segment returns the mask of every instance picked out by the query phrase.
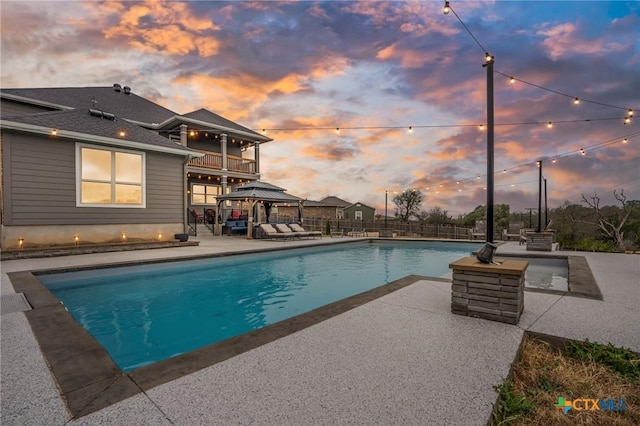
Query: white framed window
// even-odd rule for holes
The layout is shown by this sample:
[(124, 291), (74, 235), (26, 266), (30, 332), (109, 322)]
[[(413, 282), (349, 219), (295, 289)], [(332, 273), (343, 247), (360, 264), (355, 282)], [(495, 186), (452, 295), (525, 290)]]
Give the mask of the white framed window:
[(139, 208), (144, 208), (146, 204), (145, 167), (146, 156), (144, 152), (134, 151), (82, 144), (78, 143), (76, 147), (76, 206), (81, 207)]
[(356, 210), (355, 213), (355, 220), (362, 220), (363, 218), (363, 212), (358, 210)]
[(217, 195), (222, 195), (222, 186), (213, 185), (195, 184), (195, 183), (191, 185), (191, 204), (196, 205), (216, 205)]

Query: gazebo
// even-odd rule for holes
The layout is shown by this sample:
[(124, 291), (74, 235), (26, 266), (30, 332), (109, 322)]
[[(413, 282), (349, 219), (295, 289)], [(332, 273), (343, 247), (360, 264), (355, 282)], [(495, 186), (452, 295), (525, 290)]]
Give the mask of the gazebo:
[(221, 211), (221, 204), (226, 201), (237, 201), (250, 203), (250, 208), (248, 209), (247, 232), (247, 239), (253, 239), (253, 229), (254, 217), (259, 217), (259, 209), (261, 204), (264, 208), (266, 217), (268, 221), (273, 203), (296, 203), (298, 206), (298, 211), (299, 219), (302, 220), (302, 212), (304, 199), (285, 193), (286, 189), (264, 182), (258, 181), (254, 181), (238, 187), (236, 190), (228, 194), (217, 197), (217, 211)]

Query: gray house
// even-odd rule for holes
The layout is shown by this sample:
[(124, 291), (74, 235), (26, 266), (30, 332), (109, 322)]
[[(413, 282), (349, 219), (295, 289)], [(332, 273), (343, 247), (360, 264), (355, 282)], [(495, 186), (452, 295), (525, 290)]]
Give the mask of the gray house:
[[(175, 233), (187, 232), (189, 220), (217, 206), (216, 196), (230, 192), (235, 185), (259, 179), (259, 144), (270, 139), (203, 109), (182, 116), (135, 94), (130, 89), (116, 84), (110, 87), (16, 89), (0, 89), (1, 186), (1, 245), (3, 250), (42, 246), (123, 241), (173, 239)], [(251, 159), (245, 156), (245, 151), (251, 151)]]
[(343, 209), (344, 213), (344, 218), (347, 219), (354, 220), (373, 221), (375, 216), (375, 208), (369, 206), (359, 202), (348, 206)]

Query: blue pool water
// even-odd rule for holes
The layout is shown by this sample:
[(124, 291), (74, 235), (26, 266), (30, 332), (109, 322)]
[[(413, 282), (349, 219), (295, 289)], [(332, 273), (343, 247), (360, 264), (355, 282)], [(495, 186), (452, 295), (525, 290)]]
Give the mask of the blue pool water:
[(44, 285), (66, 306), (72, 316), (100, 342), (122, 370), (127, 371), (242, 334), (379, 286), (411, 274), (439, 277), (448, 275), (450, 263), (480, 248), (481, 244), (425, 242), (381, 242), (364, 242), (273, 252), (72, 272), (38, 276)]

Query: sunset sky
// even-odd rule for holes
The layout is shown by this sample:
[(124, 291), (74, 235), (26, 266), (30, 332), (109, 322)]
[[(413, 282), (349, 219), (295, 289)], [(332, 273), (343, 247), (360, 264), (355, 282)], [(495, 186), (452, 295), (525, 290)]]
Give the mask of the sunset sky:
[[(362, 2), (342, 1), (317, 2), (107, 1), (2, 1), (1, 6), (1, 84), (3, 88), (129, 85), (135, 93), (182, 114), (203, 107), (275, 139), (261, 147), (262, 180), (285, 188), (292, 194), (316, 201), (331, 194), (352, 202), (364, 202), (383, 214), (385, 193), (417, 187), (425, 194), (424, 211), (438, 205), (455, 216), (486, 202), (486, 131), (478, 127), (487, 120), (485, 50), (495, 57), (495, 203), (509, 203), (513, 212), (537, 206), (538, 172), (535, 162), (542, 158), (550, 208), (598, 192), (605, 204), (613, 204), (613, 190), (623, 188), (629, 199), (640, 199), (640, 1), (450, 1), (451, 6), (472, 34), (453, 14), (442, 14), (443, 1)], [(626, 125), (629, 108), (636, 114)]]

